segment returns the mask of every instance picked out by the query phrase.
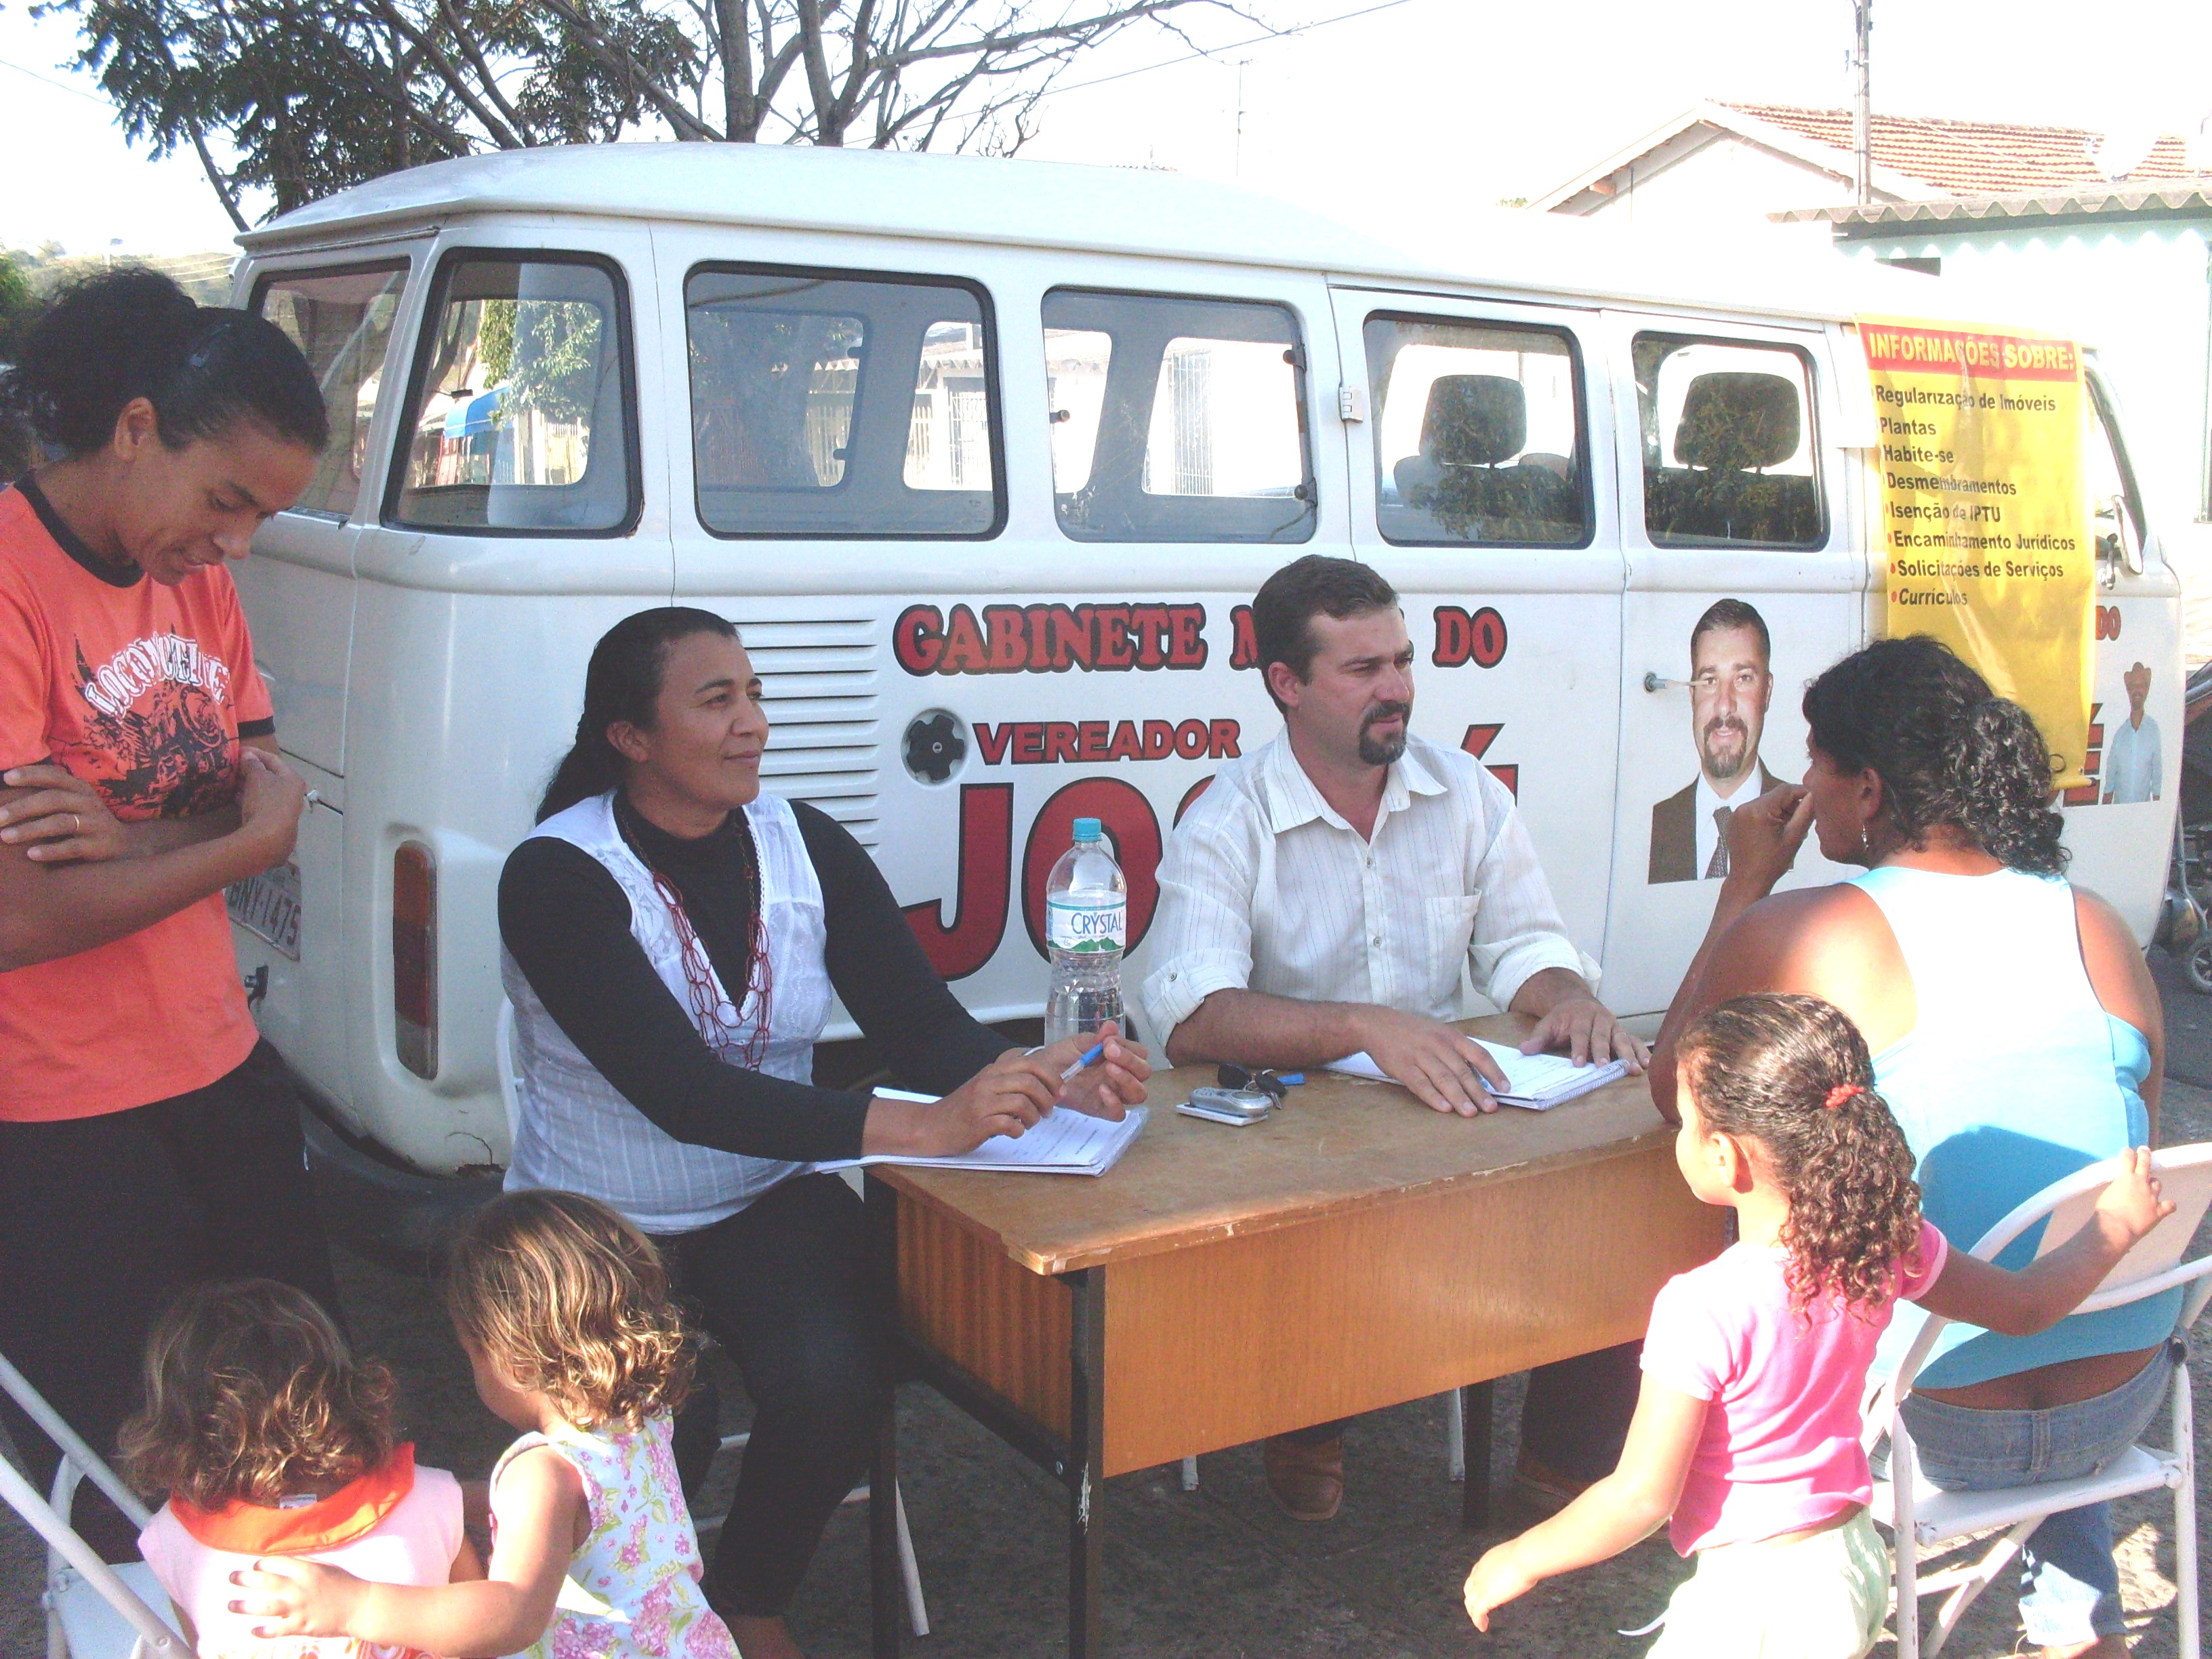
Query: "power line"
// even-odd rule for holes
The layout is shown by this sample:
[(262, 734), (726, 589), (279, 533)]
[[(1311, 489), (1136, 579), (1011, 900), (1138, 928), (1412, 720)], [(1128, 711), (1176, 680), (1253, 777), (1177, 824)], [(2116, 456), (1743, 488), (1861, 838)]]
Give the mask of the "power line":
[(1198, 59), (1213, 58), (1217, 53), (1285, 40), (1335, 24), (1410, 4), (1413, 0), (1382, 0), (1378, 3), (1210, 49), (1194, 51), (1170, 59), (1084, 82), (1051, 88), (1043, 94), (1048, 97), (1099, 86)]
[(49, 87), (111, 108), (107, 100), (7, 60), (0, 59), (0, 68), (11, 70)]

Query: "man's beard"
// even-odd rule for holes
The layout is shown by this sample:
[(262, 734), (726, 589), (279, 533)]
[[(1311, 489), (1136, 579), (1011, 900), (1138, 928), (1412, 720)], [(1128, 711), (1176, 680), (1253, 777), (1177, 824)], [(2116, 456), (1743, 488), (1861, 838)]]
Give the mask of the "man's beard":
[[(1364, 717), (1358, 739), (1358, 751), (1363, 763), (1371, 765), (1389, 765), (1401, 757), (1405, 750), (1411, 705), (1405, 702), (1379, 704)], [(1401, 722), (1396, 732), (1385, 738), (1375, 735), (1371, 728), (1378, 721), (1395, 717)]]
[[(1755, 750), (1747, 723), (1734, 717), (1718, 717), (1708, 722), (1700, 736), (1698, 749), (1708, 777), (1717, 781), (1729, 781), (1742, 775), (1753, 761)], [(1732, 733), (1739, 739), (1739, 745), (1731, 756), (1720, 748), (1720, 741)]]

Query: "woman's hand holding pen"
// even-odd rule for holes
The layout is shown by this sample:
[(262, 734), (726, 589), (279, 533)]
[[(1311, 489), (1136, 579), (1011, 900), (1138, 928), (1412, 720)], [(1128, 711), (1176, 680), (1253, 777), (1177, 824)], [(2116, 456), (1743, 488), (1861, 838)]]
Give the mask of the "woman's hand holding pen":
[(1036, 1058), (1048, 1064), (1060, 1080), (1055, 1103), (1116, 1122), (1125, 1117), (1127, 1107), (1145, 1103), (1152, 1069), (1146, 1048), (1122, 1036), (1116, 1023), (1103, 1024), (1096, 1036), (1085, 1034), (1065, 1038), (1038, 1051)]
[(871, 1102), (863, 1133), (861, 1155), (890, 1154), (949, 1158), (969, 1152), (995, 1134), (1018, 1136), (1053, 1108), (1061, 1085), (1057, 1071), (1048, 1065), (1045, 1051), (1008, 1050), (960, 1087), (937, 1101), (904, 1099), (878, 1094)]

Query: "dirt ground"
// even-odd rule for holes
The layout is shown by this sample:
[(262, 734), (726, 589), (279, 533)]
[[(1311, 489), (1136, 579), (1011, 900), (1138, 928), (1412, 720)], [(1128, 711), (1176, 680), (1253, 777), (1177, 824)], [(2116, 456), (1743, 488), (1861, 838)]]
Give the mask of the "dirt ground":
[[(1459, 1607), (1459, 1583), (1479, 1552), (1531, 1518), (1505, 1498), (1516, 1447), (1520, 1378), (1500, 1382), (1493, 1452), (1499, 1523), (1483, 1534), (1461, 1529), (1458, 1488), (1445, 1478), (1443, 1401), (1424, 1401), (1360, 1419), (1349, 1435), (1347, 1498), (1334, 1523), (1305, 1527), (1285, 1519), (1267, 1494), (1255, 1446), (1204, 1457), (1198, 1492), (1184, 1493), (1175, 1468), (1148, 1470), (1109, 1482), (1103, 1502), (1109, 1650), (1146, 1659), (1534, 1659), (1559, 1656), (1638, 1659), (1652, 1639), (1619, 1634), (1650, 1623), (1688, 1569), (1660, 1538), (1608, 1564), (1545, 1585), (1501, 1613), (1490, 1637), (1474, 1633)], [(900, 1396), (901, 1474), (933, 1632), (905, 1649), (921, 1659), (1040, 1659), (1063, 1651), (1065, 1503), (1054, 1482), (927, 1389), (915, 1384)], [(422, 1284), (348, 1255), (339, 1263), (347, 1309), (361, 1342), (401, 1373), (406, 1418), (423, 1462), (471, 1475), (485, 1472), (509, 1435), (474, 1399), (465, 1363)], [(858, 1659), (868, 1650), (865, 1510), (854, 1505), (835, 1520), (791, 1616), (797, 1634), (817, 1659)], [(2117, 1506), (2124, 1603), (2136, 1654), (2156, 1659), (2176, 1653), (2172, 1508), (2160, 1497)], [(2183, 989), (2156, 952), (2171, 1030), (2164, 1143), (2212, 1140), (2212, 1002)], [(44, 1553), (10, 1516), (0, 1526), (0, 1655), (32, 1659), (46, 1650), (38, 1595)], [(2015, 1649), (2014, 1595), (2008, 1586), (1986, 1595), (1948, 1650), (1962, 1659), (1999, 1659)], [(2199, 1390), (2198, 1467), (2212, 1467), (2212, 1352), (2192, 1360)], [(750, 1413), (732, 1373), (720, 1376), (730, 1427)], [(701, 1507), (719, 1513), (734, 1470), (722, 1467)], [(2200, 1516), (2199, 1554), (2212, 1552)]]

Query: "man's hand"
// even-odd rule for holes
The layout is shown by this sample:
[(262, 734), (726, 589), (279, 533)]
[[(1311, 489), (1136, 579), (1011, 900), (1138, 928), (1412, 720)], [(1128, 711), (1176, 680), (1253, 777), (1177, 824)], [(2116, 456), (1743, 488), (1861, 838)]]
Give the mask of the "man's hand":
[(1729, 869), (1726, 882), (1764, 897), (1790, 869), (1813, 824), (1810, 793), (1799, 785), (1780, 784), (1730, 816), (1728, 837)]
[(30, 792), (0, 806), (0, 843), (25, 848), (27, 858), (42, 863), (108, 861), (131, 856), (133, 849), (128, 829), (112, 816), (95, 787), (59, 765), (44, 763), (14, 769), (0, 775), (0, 785)]
[(1470, 1116), (1498, 1109), (1490, 1089), (1504, 1090), (1506, 1079), (1495, 1060), (1473, 1042), (1446, 1023), (1377, 1006), (1361, 1009), (1358, 1022), (1362, 1048), (1386, 1074), (1435, 1110)]
[(1623, 1026), (1614, 1015), (1592, 995), (1563, 998), (1552, 1006), (1519, 1048), (1524, 1054), (1555, 1051), (1567, 1054), (1577, 1066), (1619, 1059), (1632, 1073), (1641, 1073), (1650, 1059), (1649, 1047)]
[(228, 1611), (257, 1619), (251, 1634), (263, 1639), (292, 1637), (333, 1637), (349, 1634), (362, 1596), (368, 1587), (364, 1581), (342, 1569), (296, 1558), (265, 1558), (256, 1560), (252, 1568), (230, 1573), (230, 1583), (245, 1593), (228, 1602)]
[(1477, 1562), (1465, 1582), (1463, 1597), (1468, 1614), (1478, 1630), (1488, 1632), (1490, 1614), (1495, 1608), (1528, 1592), (1539, 1580), (1519, 1565), (1512, 1541), (1489, 1549)]
[(1108, 1021), (1096, 1035), (1076, 1035), (1042, 1048), (1035, 1058), (1043, 1061), (1056, 1079), (1094, 1046), (1103, 1047), (1101, 1058), (1060, 1085), (1056, 1104), (1111, 1121), (1122, 1121), (1128, 1106), (1143, 1103), (1147, 1097), (1147, 1081), (1152, 1070), (1146, 1048), (1121, 1036), (1118, 1024)]
[(291, 857), (307, 791), (300, 775), (282, 758), (262, 749), (246, 745), (240, 749), (238, 803), (241, 819), (237, 835), (252, 838), (260, 860), (256, 870), (267, 870)]

